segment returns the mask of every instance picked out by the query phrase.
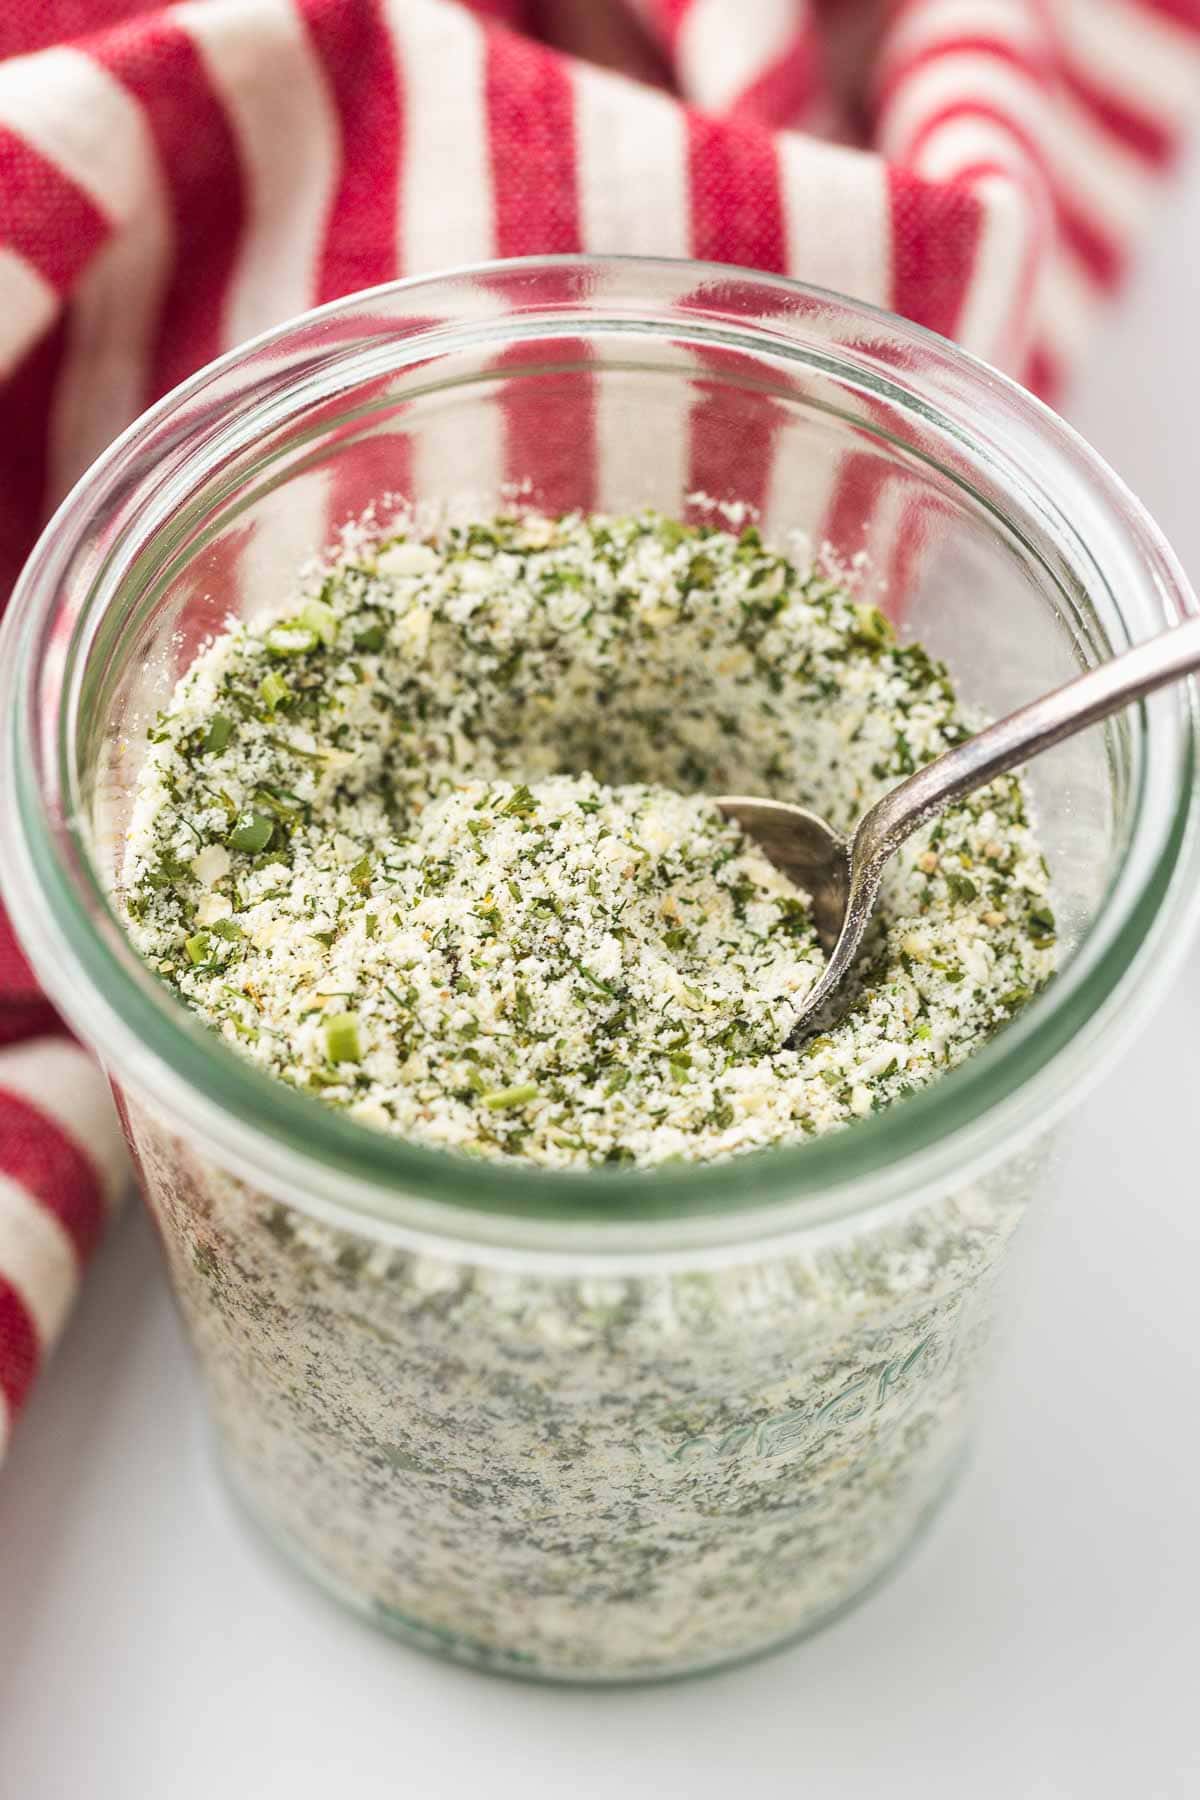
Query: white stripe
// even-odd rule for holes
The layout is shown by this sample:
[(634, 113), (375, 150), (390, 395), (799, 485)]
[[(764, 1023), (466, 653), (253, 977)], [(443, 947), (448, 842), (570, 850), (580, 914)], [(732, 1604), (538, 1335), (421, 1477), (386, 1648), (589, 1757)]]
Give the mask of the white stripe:
[[(499, 383), (494, 380), (473, 390), (480, 397), (466, 413), (462, 407), (437, 408), (424, 417), (413, 439), (413, 497), (418, 505), (447, 511), (453, 519), (485, 515), (504, 503), (504, 423), (498, 395)], [(484, 351), (455, 357), (455, 378), (495, 372), (494, 352)]]
[(16, 1291), (30, 1315), (43, 1351), (53, 1343), (69, 1310), (79, 1284), (79, 1266), (74, 1247), (58, 1220), (14, 1181), (0, 1173), (0, 1270)]
[(973, 188), (982, 203), (982, 223), (969, 284), (955, 335), (965, 348), (1008, 371), (1017, 370), (1027, 345), (1028, 319), (1017, 316), (1019, 304), (1038, 228), (1033, 201), (1020, 186), (1000, 176), (979, 181)]
[(891, 564), (897, 545), (904, 531), (916, 532), (918, 545), (924, 535), (919, 524), (922, 495), (903, 479), (888, 481), (874, 499), (865, 537), (867, 555), (866, 582), (863, 591), (865, 597), (886, 608), (893, 617), (909, 598), (891, 586)]
[(245, 180), (248, 217), (226, 305), (224, 340), (229, 347), (310, 306), (315, 298), (318, 263), (335, 188), (340, 154), (340, 135), (335, 109), (305, 28), (290, 0), (190, 0), (171, 11), (172, 23), (183, 27), (197, 47), (236, 138)]
[(0, 123), (15, 131), (52, 162), (110, 218), (120, 223), (128, 219), (142, 202), (146, 187), (145, 167), (129, 160), (128, 133), (121, 115), (125, 107), (115, 99), (116, 86), (89, 57), (68, 47), (57, 47), (36, 54), (0, 62)]
[(949, 119), (935, 128), (923, 142), (911, 163), (913, 171), (929, 181), (946, 182), (965, 170), (981, 162), (997, 163), (1041, 187), (1045, 187), (1045, 178), (1010, 131), (989, 118), (977, 114)]
[(329, 501), (332, 471), (317, 468), (292, 477), (285, 485), (262, 497), (249, 515), (251, 536), (238, 555), (238, 610), (250, 620), (268, 612), (278, 615), (281, 604), (295, 588), (300, 568), (327, 548)]
[(49, 1117), (98, 1172), (106, 1202), (112, 1207), (123, 1196), (129, 1177), (129, 1166), (111, 1095), (99, 1067), (87, 1053), (65, 1039), (45, 1038), (9, 1047), (0, 1053), (0, 1090), (21, 1097)]
[(577, 173), (583, 244), (586, 251), (685, 257), (690, 253), (686, 131), (683, 110), (675, 101), (581, 63), (574, 67)]
[(731, 106), (805, 32), (807, 7), (803, 0), (755, 0), (751, 8), (741, 0), (694, 0), (682, 22), (675, 52), (683, 95), (704, 108), (719, 112)]
[(1057, 27), (1068, 45), (1071, 61), (1098, 87), (1150, 118), (1178, 128), (1192, 123), (1195, 117), (1197, 76), (1200, 69), (1200, 36), (1130, 0), (1049, 0)]
[(673, 517), (682, 513), (688, 490), (691, 437), (689, 423), (695, 395), (685, 373), (695, 368), (695, 354), (684, 345), (659, 341), (645, 354), (654, 364), (678, 365), (678, 375), (648, 373), (637, 377), (613, 372), (597, 381), (595, 389), (595, 435), (597, 463), (597, 504), (601, 510), (624, 514), (640, 506), (653, 506)]
[(66, 350), (49, 420), (50, 478), (53, 498), (59, 498), (93, 460), (147, 404), (151, 361), (161, 301), (170, 270), (172, 225), (156, 152), (141, 106), (105, 70), (81, 57), (87, 68), (87, 93), (80, 98), (94, 121), (102, 125), (113, 189), (136, 200), (111, 241), (97, 255), (76, 286), (70, 303)]
[(426, 273), (444, 266), (489, 258), (495, 254), (495, 231), (484, 88), (484, 39), (480, 28), (465, 10), (426, 0), (387, 0), (387, 20), (395, 45), (404, 93), (404, 144), (400, 202), (401, 270), (406, 275)]
[(1036, 337), (1044, 342), (1054, 362), (1068, 374), (1078, 365), (1105, 302), (1102, 294), (1076, 259), (1064, 252), (1050, 260), (1041, 276), (1034, 316)]
[(58, 293), (26, 260), (8, 246), (0, 245), (0, 379), (6, 377), (25, 352), (38, 338), (58, 313), (60, 303)]
[(788, 272), (798, 279), (837, 290), (877, 305), (888, 305), (891, 291), (891, 234), (885, 170), (880, 158), (851, 149), (823, 144), (796, 133), (782, 133), (778, 136), (780, 183), (786, 234)]
[(789, 532), (800, 532), (807, 538), (814, 553), (820, 550), (825, 525), (840, 472), (837, 459), (804, 454), (802, 433), (799, 446), (790, 446), (785, 427), (778, 439), (770, 462), (767, 491), (764, 497), (762, 528), (764, 536), (772, 544), (781, 545)]
[(987, 36), (1025, 53), (1037, 56), (1047, 48), (1045, 33), (1040, 29), (1024, 0), (1002, 0), (925, 0), (921, 7), (908, 10), (888, 32), (881, 71), (885, 76), (888, 67), (958, 36)]

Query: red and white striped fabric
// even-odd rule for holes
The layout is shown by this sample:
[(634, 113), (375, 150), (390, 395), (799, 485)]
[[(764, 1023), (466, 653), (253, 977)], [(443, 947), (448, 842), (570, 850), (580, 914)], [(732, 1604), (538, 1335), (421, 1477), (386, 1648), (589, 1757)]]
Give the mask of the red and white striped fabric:
[[(1200, 92), (1200, 0), (340, 0), (0, 0), (0, 594), (6, 592), (38, 520), (98, 451), (151, 400), (209, 358), (305, 307), (377, 281), (494, 256), (581, 251), (693, 256), (795, 275), (893, 308), (960, 341), (1053, 397), (1074, 365), (1094, 314), (1115, 286)], [(0, 1442), (63, 1318), (121, 1176), (115, 1128), (100, 1077), (54, 1026), (0, 918), (0, 1222)]]

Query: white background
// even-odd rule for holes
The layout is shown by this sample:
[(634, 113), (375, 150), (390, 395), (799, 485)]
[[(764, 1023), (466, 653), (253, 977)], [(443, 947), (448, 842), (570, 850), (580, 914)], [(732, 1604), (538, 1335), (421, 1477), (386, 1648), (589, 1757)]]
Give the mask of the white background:
[[(851, 1617), (793, 1650), (734, 1673), (669, 1687), (602, 1693), (534, 1689), (471, 1674), (399, 1647), (343, 1614), (258, 1547), (214, 1484), (191, 1376), (147, 1222), (133, 1207), (109, 1241), (0, 1479), (0, 1800), (297, 1800), (554, 1796), (859, 1800), (1183, 1800), (1200, 1792), (1200, 1231), (1195, 1148), (1200, 1105), (1200, 948), (1158, 1022), (1085, 1104), (1030, 1267), (1015, 1349), (994, 1391), (972, 1466), (939, 1526), (892, 1582)], [(1186, 172), (1133, 289), (1097, 347), (1073, 417), (1148, 504), (1200, 582), (1200, 162)]]

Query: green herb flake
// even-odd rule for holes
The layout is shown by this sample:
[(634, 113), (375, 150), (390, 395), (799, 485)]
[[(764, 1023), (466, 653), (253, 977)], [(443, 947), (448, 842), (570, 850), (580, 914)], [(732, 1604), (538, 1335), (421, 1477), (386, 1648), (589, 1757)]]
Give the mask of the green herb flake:
[(276, 828), (271, 818), (260, 812), (249, 811), (240, 815), (227, 839), (229, 848), (249, 853), (258, 853), (270, 846)]
[(483, 1105), (492, 1111), (506, 1111), (521, 1107), (537, 1099), (540, 1092), (537, 1083), (527, 1083), (486, 1092), (481, 1095)]
[(288, 697), (291, 691), (288, 683), (281, 675), (274, 671), (270, 671), (262, 679), (259, 690), (261, 698), (269, 711), (274, 712)]
[(201, 745), (202, 752), (206, 755), (219, 754), (225, 750), (234, 732), (234, 721), (224, 714), (217, 714), (211, 719)]
[(361, 1061), (362, 1053), (359, 1032), (359, 1023), (356, 1013), (344, 1012), (326, 1018), (323, 1023), (323, 1033), (327, 1058), (331, 1064), (354, 1063)]

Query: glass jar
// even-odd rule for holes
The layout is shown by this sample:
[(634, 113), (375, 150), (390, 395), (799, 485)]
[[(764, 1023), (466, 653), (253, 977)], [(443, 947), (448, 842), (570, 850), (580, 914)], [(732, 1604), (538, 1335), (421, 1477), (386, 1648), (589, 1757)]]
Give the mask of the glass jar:
[(516, 491), (547, 508), (656, 506), (678, 516), (708, 500), (753, 504), (768, 538), (799, 528), (862, 562), (862, 584), (952, 668), (967, 700), (995, 715), (1175, 620), (1193, 601), (1171, 556), (1140, 507), (1063, 423), (992, 371), (911, 325), (831, 295), (739, 271), (668, 262), (564, 258), (499, 264), (380, 289), (306, 316), (204, 370), (133, 427), (77, 486), (35, 550), (5, 623), (2, 678), (4, 885), (15, 923), (46, 989), (108, 1068), (198, 1360), (228, 1478), (265, 1530), (324, 1585), (401, 1637), (491, 1669), (563, 1680), (675, 1675), (750, 1655), (828, 1620), (885, 1572), (939, 1503), (964, 1453), (1006, 1263), (1063, 1111), (1171, 976), (1198, 879), (1192, 694), (1184, 687), (1058, 748), (1030, 772), (1065, 945), (1061, 973), (1012, 1025), (939, 1084), (840, 1134), (715, 1165), (568, 1173), (472, 1161), (379, 1135), (258, 1072), (190, 1016), (129, 949), (110, 903), (145, 732), (196, 644), (230, 612), (258, 612), (343, 520), (388, 490), (492, 512)]

